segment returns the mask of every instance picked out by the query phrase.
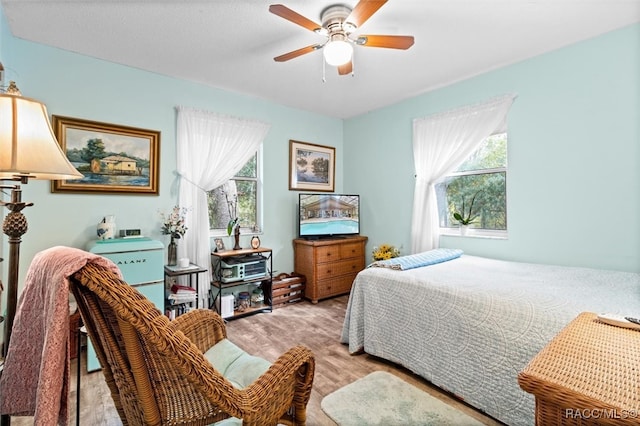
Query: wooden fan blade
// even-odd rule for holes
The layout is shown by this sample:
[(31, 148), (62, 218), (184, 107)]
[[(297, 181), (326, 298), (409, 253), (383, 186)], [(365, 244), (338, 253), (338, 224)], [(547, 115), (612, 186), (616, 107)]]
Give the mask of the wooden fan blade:
[(285, 6), (281, 4), (274, 4), (269, 7), (269, 11), (274, 14), (283, 18), (312, 31), (320, 30), (322, 26), (301, 15)]
[(276, 57), (273, 59), (277, 62), (284, 62), (289, 60), (314, 51), (320, 49), (323, 45), (315, 44), (298, 49), (284, 54)]
[(348, 63), (338, 66), (338, 71), (339, 75), (346, 75), (352, 73), (353, 69), (353, 63), (354, 62), (350, 61)]
[(382, 35), (360, 35), (356, 41), (356, 44), (371, 47), (376, 47), (400, 49), (407, 49), (414, 44), (414, 36)]
[(360, 2), (356, 5), (347, 18), (346, 21), (356, 25), (358, 27), (362, 26), (375, 12), (387, 2), (387, 0), (360, 0)]

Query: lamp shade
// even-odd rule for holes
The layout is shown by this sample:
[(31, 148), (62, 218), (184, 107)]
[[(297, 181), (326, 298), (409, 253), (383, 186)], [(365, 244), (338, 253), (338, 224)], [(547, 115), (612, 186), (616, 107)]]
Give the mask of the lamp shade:
[(346, 37), (341, 34), (337, 34), (332, 36), (331, 40), (324, 46), (323, 52), (325, 60), (330, 66), (339, 66), (348, 63), (351, 59), (353, 52), (353, 47)]
[(51, 127), (45, 105), (35, 100), (12, 94), (0, 94), (0, 179), (11, 179), (25, 176), (31, 179), (43, 179), (47, 180), (66, 179), (77, 179), (83, 177), (68, 160), (57, 141)]

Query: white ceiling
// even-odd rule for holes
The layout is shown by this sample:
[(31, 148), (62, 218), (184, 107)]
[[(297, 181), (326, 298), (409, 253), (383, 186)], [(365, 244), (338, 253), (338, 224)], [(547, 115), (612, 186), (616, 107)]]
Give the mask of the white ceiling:
[[(321, 10), (340, 1), (310, 0), (112, 0), (1, 0), (11, 32), (16, 37), (161, 74), (271, 100), (278, 103), (338, 118), (349, 118), (448, 84), (640, 21), (640, 0), (389, 0), (355, 34), (394, 34), (415, 36), (415, 45), (407, 51), (355, 46), (354, 75), (338, 76), (335, 68), (327, 66), (324, 83), (322, 53), (317, 51), (280, 64), (272, 60), (275, 56), (322, 41), (322, 37), (269, 12), (268, 5), (279, 2), (319, 24)], [(353, 8), (357, 0), (342, 1)]]

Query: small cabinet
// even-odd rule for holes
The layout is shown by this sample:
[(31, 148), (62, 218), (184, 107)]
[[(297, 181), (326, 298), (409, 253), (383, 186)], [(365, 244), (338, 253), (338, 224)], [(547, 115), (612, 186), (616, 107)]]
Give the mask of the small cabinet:
[(358, 272), (365, 268), (365, 245), (368, 237), (362, 236), (314, 240), (294, 239), (294, 271), (306, 277), (305, 297), (315, 303), (322, 299), (350, 292), (353, 281)]
[(213, 279), (212, 283), (213, 297), (212, 306), (224, 319), (228, 320), (258, 313), (272, 311), (272, 249), (261, 247), (256, 249), (248, 249), (217, 251), (212, 253)]
[[(107, 258), (114, 262), (120, 270), (125, 281), (145, 296), (159, 309), (164, 312), (165, 293), (164, 288), (164, 245), (158, 241), (143, 237), (139, 238), (92, 241), (86, 249), (91, 252)], [(92, 371), (100, 369), (100, 365), (90, 340), (87, 345), (87, 371)]]

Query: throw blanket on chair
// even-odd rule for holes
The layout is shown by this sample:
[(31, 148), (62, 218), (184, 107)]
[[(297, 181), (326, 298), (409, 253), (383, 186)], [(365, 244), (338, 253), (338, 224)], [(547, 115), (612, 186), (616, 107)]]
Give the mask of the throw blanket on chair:
[(28, 270), (23, 291), (20, 296), (3, 373), (0, 378), (0, 413), (12, 415), (34, 416), (34, 425), (50, 426), (56, 424), (67, 425), (70, 370), (69, 331), (69, 278), (89, 262), (105, 266), (121, 276), (120, 272), (116, 265), (108, 259), (77, 249), (66, 247), (54, 247), (36, 254)]

